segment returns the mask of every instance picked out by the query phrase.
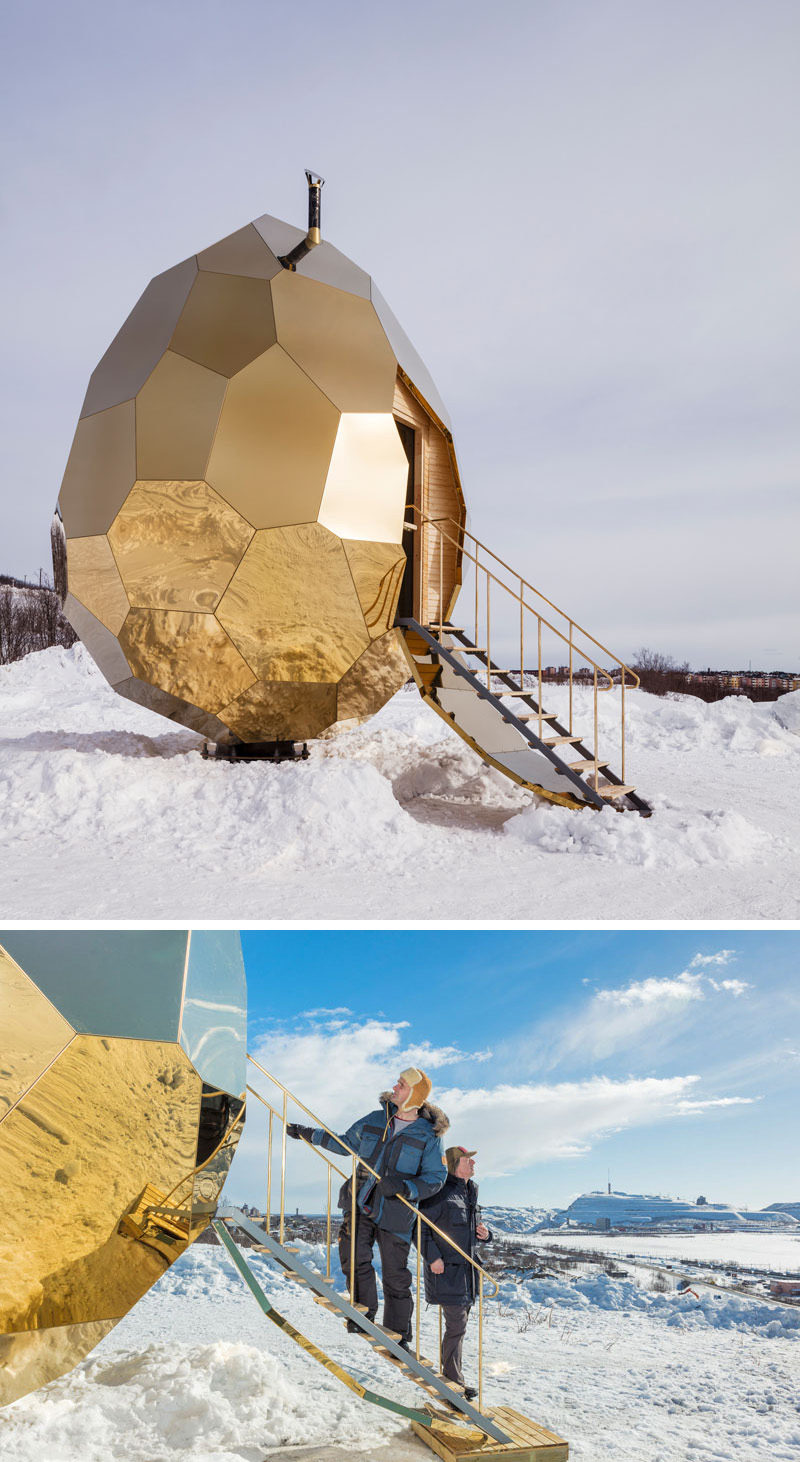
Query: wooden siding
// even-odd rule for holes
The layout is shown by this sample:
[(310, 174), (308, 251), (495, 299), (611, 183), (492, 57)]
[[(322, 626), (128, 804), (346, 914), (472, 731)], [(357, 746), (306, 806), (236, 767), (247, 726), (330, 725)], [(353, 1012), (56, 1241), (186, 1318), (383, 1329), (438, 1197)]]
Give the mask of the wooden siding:
[[(456, 539), (458, 527), (465, 524), (466, 513), (457, 473), (452, 443), (399, 375), (395, 387), (393, 412), (396, 418), (412, 426), (416, 433), (415, 486), (416, 507), (427, 518), (448, 520), (443, 526), (450, 540)], [(414, 598), (417, 618), (424, 624), (436, 623), (449, 616), (461, 581), (461, 557), (454, 543), (442, 539), (436, 529), (424, 528), (414, 536)]]

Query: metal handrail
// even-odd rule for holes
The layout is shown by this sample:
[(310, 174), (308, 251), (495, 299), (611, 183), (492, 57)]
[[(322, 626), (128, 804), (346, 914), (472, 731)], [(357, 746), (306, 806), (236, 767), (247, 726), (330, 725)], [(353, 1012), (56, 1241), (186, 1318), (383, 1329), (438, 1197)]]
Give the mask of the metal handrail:
[[(486, 676), (487, 690), (492, 686), (491, 649), (491, 588), (494, 583), (519, 604), (519, 691), (525, 693), (524, 677), (525, 611), (537, 620), (539, 739), (543, 734), (542, 693), (542, 626), (553, 633), (569, 650), (568, 682), (569, 686), (569, 736), (573, 735), (574, 652), (591, 667), (594, 710), (594, 730), (593, 773), (595, 789), (599, 788), (598, 693), (615, 689), (614, 677), (574, 638), (576, 632), (609, 657), (619, 669), (621, 695), (620, 730), (621, 782), (625, 783), (625, 695), (627, 687), (636, 688), (640, 685), (639, 676), (606, 646), (598, 640), (457, 521), (449, 517), (430, 518), (415, 504), (407, 504), (418, 521), (404, 526), (437, 531), (439, 546), (439, 623), (430, 625), (441, 633), (447, 629), (444, 614), (444, 545), (446, 541), (460, 555), (465, 556), (475, 566), (474, 643), (480, 645), (479, 625), (480, 609), (479, 574), (485, 578), (486, 650)], [(567, 635), (526, 599), (526, 590), (552, 609), (569, 626)], [(480, 558), (481, 551), (518, 583), (518, 589), (507, 582)], [(474, 549), (467, 545), (468, 538)]]
[[(166, 1195), (158, 1207), (163, 1208), (167, 1207), (171, 1198), (183, 1185), (192, 1180), (212, 1162), (230, 1141), (237, 1127), (243, 1122), (245, 1111), (245, 1104), (243, 1101), (240, 1109), (233, 1121), (228, 1127), (221, 1140), (207, 1158), (178, 1180), (173, 1187)], [(204, 1215), (204, 1223), (208, 1216)]]
[[(381, 1175), (375, 1170), (276, 1077), (260, 1064), (251, 1054), (247, 1052), (247, 1059), (280, 1090), (283, 1096), (282, 1108), (280, 1112), (252, 1087), (246, 1088), (270, 1111), (268, 1149), (268, 1196), (265, 1222), (269, 1233), (271, 1226), (271, 1201), (272, 1125), (275, 1116), (283, 1125), (282, 1142), (281, 1200), (279, 1219), (279, 1243), (284, 1241), (286, 1126), (287, 1098), (312, 1120), (315, 1125), (326, 1133), (350, 1154), (352, 1161), (350, 1227), (350, 1301), (356, 1305), (355, 1241), (357, 1188), (356, 1175), (359, 1167), (379, 1180)], [(398, 1194), (397, 1198), (415, 1216), (417, 1248), (417, 1292), (415, 1348), (418, 1361), (420, 1356), (421, 1229), (422, 1222), (465, 1260), (478, 1275), (479, 1407), (482, 1392), (483, 1318), (484, 1280), (488, 1280), (493, 1289), (488, 1298), (497, 1298), (500, 1286), (490, 1274), (411, 1202)], [(330, 1168), (347, 1177), (328, 1155), (328, 1149), (306, 1142), (315, 1153), (322, 1154), (328, 1163), (328, 1194), (327, 1231), (328, 1239), (327, 1270), (330, 1275), (330, 1215), (331, 1195)], [(441, 1335), (438, 1361), (441, 1368)]]

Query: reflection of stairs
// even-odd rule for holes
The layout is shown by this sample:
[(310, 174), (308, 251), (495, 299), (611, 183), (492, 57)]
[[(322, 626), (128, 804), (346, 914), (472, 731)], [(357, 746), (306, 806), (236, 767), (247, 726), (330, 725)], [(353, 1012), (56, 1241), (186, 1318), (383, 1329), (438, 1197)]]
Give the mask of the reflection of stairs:
[[(508, 1445), (512, 1440), (511, 1436), (489, 1416), (483, 1414), (464, 1397), (462, 1389), (439, 1374), (431, 1362), (402, 1347), (398, 1338), (367, 1319), (363, 1309), (351, 1304), (349, 1296), (341, 1293), (320, 1273), (304, 1264), (290, 1246), (282, 1245), (235, 1208), (218, 1212), (218, 1218), (239, 1229), (255, 1240), (259, 1252), (274, 1260), (287, 1275), (310, 1292), (315, 1302), (325, 1309), (358, 1326), (360, 1333), (377, 1355), (398, 1368), (405, 1378), (417, 1384), (430, 1398), (446, 1405), (451, 1423), (454, 1413), (460, 1413), (485, 1437)], [(424, 1408), (428, 1416), (436, 1414), (430, 1403)], [(562, 1454), (551, 1453), (554, 1461), (558, 1455), (567, 1457), (565, 1444)]]
[[(401, 619), (401, 625), (408, 660), (421, 695), (490, 765), (547, 799), (574, 808), (589, 806), (600, 809), (612, 802), (646, 816), (652, 811), (631, 785), (626, 785), (581, 737), (570, 733), (554, 713), (542, 712), (532, 693), (520, 689), (519, 672), (512, 674), (497, 667), (482, 648), (472, 643), (462, 629), (446, 624), (425, 627), (413, 619)], [(567, 747), (572, 748), (577, 759), (567, 760)]]

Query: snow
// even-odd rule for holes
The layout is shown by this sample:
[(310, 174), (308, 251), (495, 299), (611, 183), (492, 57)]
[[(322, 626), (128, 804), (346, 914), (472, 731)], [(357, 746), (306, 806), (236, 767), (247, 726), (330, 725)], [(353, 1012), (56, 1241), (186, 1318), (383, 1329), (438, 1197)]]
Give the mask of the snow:
[[(659, 1294), (634, 1282), (596, 1272), (573, 1277), (502, 1282), (499, 1298), (486, 1304), (486, 1405), (512, 1405), (569, 1439), (572, 1462), (762, 1462), (795, 1462), (800, 1441), (800, 1311), (738, 1296)], [(339, 1445), (367, 1462), (391, 1441), (410, 1438), (405, 1420), (362, 1402), (269, 1324), (219, 1249), (198, 1245), (188, 1252), (75, 1372), (0, 1412), (0, 1453), (9, 1462), (190, 1462), (259, 1462), (271, 1447)], [(378, 1392), (419, 1406), (421, 1394), (259, 1256), (250, 1254), (250, 1260), (270, 1298), (301, 1330)], [(435, 1345), (434, 1311), (423, 1316), (423, 1345)], [(474, 1374), (477, 1327), (472, 1320), (465, 1361)], [(323, 1263), (323, 1249), (302, 1245), (303, 1262)]]
[[(402, 691), (366, 725), (314, 743), (308, 763), (246, 766), (203, 761), (200, 737), (115, 695), (82, 647), (41, 651), (0, 670), (0, 816), (3, 826), (3, 918), (42, 917), (44, 887), (49, 918), (220, 919), (496, 919), (791, 918), (800, 914), (800, 850), (796, 836), (796, 789), (800, 767), (800, 691), (760, 705), (735, 696), (709, 706), (693, 697), (656, 698), (643, 693), (629, 694), (628, 772), (656, 810), (651, 820), (612, 811), (576, 813), (540, 802), (490, 768), (410, 690)], [(568, 691), (552, 686), (555, 711)], [(617, 716), (611, 701), (601, 703), (603, 718)], [(588, 724), (588, 705), (581, 706), (576, 721)]]
[(800, 1225), (792, 1213), (779, 1209), (750, 1210), (723, 1203), (708, 1202), (703, 1205), (667, 1197), (598, 1191), (581, 1194), (564, 1209), (495, 1209), (487, 1210), (494, 1222), (506, 1232), (533, 1232), (537, 1229), (556, 1229), (569, 1224), (591, 1227), (606, 1219), (612, 1227), (639, 1228), (653, 1225), (688, 1228), (700, 1224), (739, 1228), (758, 1226), (763, 1229), (795, 1230), (800, 1234)]
[(585, 1249), (621, 1257), (630, 1254), (655, 1260), (671, 1260), (702, 1264), (718, 1261), (737, 1265), (744, 1269), (757, 1269), (800, 1276), (800, 1236), (796, 1233), (721, 1233), (652, 1235), (564, 1234), (545, 1233), (537, 1234), (537, 1244), (578, 1251)]

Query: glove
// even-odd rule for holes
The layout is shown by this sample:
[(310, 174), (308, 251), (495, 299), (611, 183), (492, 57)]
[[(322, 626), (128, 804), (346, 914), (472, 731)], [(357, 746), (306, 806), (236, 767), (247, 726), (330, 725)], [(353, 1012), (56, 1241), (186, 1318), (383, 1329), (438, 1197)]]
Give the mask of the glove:
[(295, 1123), (287, 1123), (286, 1128), (287, 1136), (293, 1139), (305, 1139), (310, 1142), (312, 1138), (314, 1129)]
[(407, 1191), (404, 1181), (396, 1177), (388, 1176), (380, 1178), (376, 1186), (376, 1190), (383, 1198), (389, 1198), (402, 1195), (405, 1196)]

